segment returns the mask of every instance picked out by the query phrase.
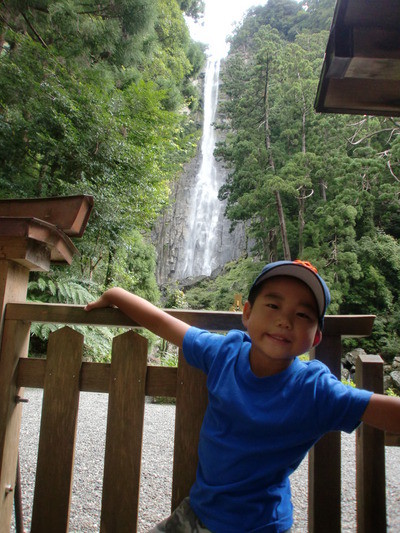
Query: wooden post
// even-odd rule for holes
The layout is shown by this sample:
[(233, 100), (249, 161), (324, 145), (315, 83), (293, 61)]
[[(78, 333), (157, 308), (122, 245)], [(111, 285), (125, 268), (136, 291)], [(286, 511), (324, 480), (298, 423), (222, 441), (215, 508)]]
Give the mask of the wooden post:
[(4, 312), (7, 303), (16, 302), (21, 302), (25, 301), (26, 297), (29, 275), (29, 270), (16, 263), (4, 259), (0, 261), (0, 311), (1, 315), (0, 332), (0, 339), (2, 333), (4, 322)]
[(9, 531), (12, 511), (18, 453), (18, 445), (21, 416), (21, 406), (17, 398), (23, 395), (22, 389), (18, 389), (16, 382), (17, 378), (17, 366), (19, 358), (26, 356), (28, 347), (30, 323), (10, 320), (4, 324), (0, 360), (0, 526), (2, 532)]
[(198, 460), (198, 446), (200, 430), (208, 400), (206, 384), (206, 375), (198, 369), (191, 367), (185, 360), (180, 350), (179, 359), (177, 381), (176, 406), (175, 437), (173, 471), (173, 480), (171, 510), (173, 511), (185, 497), (189, 495), (190, 488), (195, 480)]
[[(341, 529), (341, 449), (340, 432), (333, 432), (324, 436), (309, 452), (309, 533), (340, 533)], [(324, 336), (322, 342), (314, 351), (311, 358), (317, 358), (327, 365), (336, 377), (340, 377), (341, 369), (341, 338), (339, 334), (335, 336)]]
[(6, 305), (13, 302), (25, 302), (30, 271), (48, 271), (52, 260), (70, 263), (77, 250), (63, 230), (74, 236), (81, 236), (85, 228), (93, 203), (91, 197), (75, 196), (71, 205), (70, 199), (57, 199), (56, 205), (53, 199), (29, 200), (0, 200), (0, 368), (0, 531), (9, 531), (10, 526), (15, 484), (21, 414), (19, 399), (24, 392), (17, 387), (17, 368), (19, 359), (27, 356), (29, 341), (30, 322), (25, 321), (5, 320)]
[[(50, 267), (50, 252), (44, 253), (42, 244), (28, 239), (26, 243), (26, 253), (24, 254), (23, 247), (13, 247), (12, 239), (8, 239), (6, 245), (3, 244), (5, 238), (3, 236), (0, 240), (0, 253), (4, 256), (0, 263), (0, 308), (1, 312), (0, 327), (1, 342), (0, 361), (0, 524), (9, 530), (13, 503), (18, 455), (18, 444), (22, 409), (16, 398), (23, 396), (23, 390), (18, 389), (16, 382), (17, 378), (16, 371), (18, 360), (27, 356), (28, 351), (30, 323), (13, 321), (5, 321), (5, 310), (8, 303), (20, 301), (25, 301), (26, 297), (30, 268), (25, 264), (23, 256), (29, 257), (29, 264), (32, 268), (36, 258), (41, 269), (46, 263), (46, 254), (48, 267)], [(14, 252), (18, 257), (18, 262), (13, 259)]]
[(113, 339), (112, 357), (109, 388), (109, 398), (105, 455), (101, 520), (100, 531), (106, 533), (116, 532), (123, 533), (135, 532), (137, 527), (141, 463), (141, 458), (145, 400), (145, 394), (147, 363), (147, 340), (131, 330)]
[(50, 531), (54, 533), (63, 533), (68, 531), (69, 512), (75, 444), (75, 438), (78, 414), (80, 370), (82, 362), (83, 344), (83, 336), (67, 326), (50, 334), (48, 345), (44, 386), (41, 425), (34, 498), (31, 533), (40, 533), (44, 531)]
[[(374, 428), (365, 424), (361, 424), (356, 433), (356, 461), (357, 513), (357, 532), (362, 533), (381, 533), (386, 532), (385, 453), (385, 435), (383, 431)], [(383, 361), (379, 355), (360, 355), (356, 362), (356, 383), (358, 387), (382, 394), (383, 390)]]

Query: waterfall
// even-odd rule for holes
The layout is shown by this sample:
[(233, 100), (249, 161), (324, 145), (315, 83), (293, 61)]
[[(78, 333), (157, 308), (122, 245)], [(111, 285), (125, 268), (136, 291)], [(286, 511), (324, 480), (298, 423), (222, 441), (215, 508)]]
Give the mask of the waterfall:
[(222, 162), (216, 161), (213, 155), (216, 143), (224, 140), (224, 133), (214, 127), (217, 117), (220, 66), (221, 60), (227, 53), (227, 45), (225, 39), (234, 16), (238, 16), (250, 0), (241, 0), (236, 7), (228, 0), (206, 0), (205, 24), (197, 29), (207, 28), (208, 39), (202, 41), (209, 43), (209, 52), (205, 70), (203, 90), (203, 120), (202, 137), (197, 156), (185, 166), (183, 173), (171, 189), (171, 203), (161, 216), (153, 232), (153, 236), (157, 252), (157, 263), (156, 278), (160, 285), (175, 281), (182, 283), (188, 278), (208, 276), (229, 262), (237, 259), (248, 250), (244, 223), (237, 223), (233, 231), (230, 230), (231, 223), (224, 215), (226, 204), (218, 199), (218, 191), (227, 179), (227, 170)]
[(169, 209), (160, 218), (154, 233), (157, 252), (157, 268), (156, 275), (158, 283), (162, 285), (171, 281), (179, 281), (200, 276), (207, 276), (217, 269), (222, 267), (228, 262), (239, 258), (247, 248), (244, 225), (239, 223), (231, 233), (230, 222), (224, 215), (226, 204), (218, 199), (218, 191), (226, 181), (227, 171), (222, 162), (216, 161), (213, 154), (216, 142), (222, 140), (224, 134), (214, 128), (214, 124), (216, 120), (219, 88), (220, 54), (209, 54), (205, 71), (203, 91), (203, 132), (198, 154), (187, 166), (180, 179), (174, 186), (172, 193), (173, 200)]
[(215, 148), (216, 137), (214, 128), (218, 99), (220, 59), (210, 56), (207, 61), (205, 76), (204, 95), (203, 131), (201, 145), (201, 164), (191, 196), (188, 225), (189, 229), (188, 233), (182, 278), (211, 274), (212, 270), (218, 266), (218, 255), (221, 243), (218, 238), (218, 226), (223, 207), (218, 197), (218, 192), (224, 177), (218, 171), (213, 153)]

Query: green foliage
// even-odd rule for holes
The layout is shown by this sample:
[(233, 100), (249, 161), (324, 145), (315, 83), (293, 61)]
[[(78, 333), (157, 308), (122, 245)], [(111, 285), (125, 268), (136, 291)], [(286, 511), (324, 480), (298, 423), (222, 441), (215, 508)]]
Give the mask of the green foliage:
[(1, 198), (53, 196), (84, 193), (94, 195), (95, 205), (86, 234), (77, 244), (82, 257), (68, 270), (73, 278), (92, 281), (102, 287), (122, 283), (152, 300), (159, 298), (154, 278), (154, 254), (146, 244), (153, 224), (168, 200), (170, 184), (195, 152), (199, 134), (197, 123), (188, 110), (196, 108), (199, 96), (193, 82), (204, 61), (204, 48), (190, 39), (182, 11), (197, 16), (202, 12), (202, 3), (198, 0), (180, 2), (161, 0), (119, 0), (103, 2), (74, 0), (18, 1), (6, 0), (0, 4), (0, 156), (0, 194)]
[(188, 308), (188, 304), (186, 296), (183, 290), (179, 289), (178, 285), (176, 284), (174, 285), (170, 285), (165, 288), (165, 293), (163, 297), (164, 303), (164, 307), (170, 309), (183, 309)]
[[(95, 298), (92, 293), (99, 297), (99, 292), (98, 287), (91, 286), (85, 287), (80, 280), (57, 277), (58, 271), (45, 277), (42, 275), (37, 275), (35, 280), (30, 281), (28, 285), (28, 300), (35, 302), (75, 304), (76, 305), (84, 305)], [(113, 337), (117, 334), (117, 328), (104, 328), (88, 326), (71, 326), (85, 337), (84, 356), (93, 361), (109, 361), (111, 353), (111, 345)], [(31, 327), (31, 342), (30, 351), (32, 355), (36, 355), (43, 356), (46, 350), (46, 343), (50, 333), (62, 327), (57, 324), (53, 324), (34, 322)]]
[(192, 17), (195, 19), (199, 18), (204, 11), (204, 1), (202, 0), (179, 0), (179, 5), (181, 10), (185, 12), (188, 16)]
[(77, 279), (57, 277), (56, 271), (48, 275), (35, 275), (36, 279), (29, 282), (28, 287), (28, 300), (37, 302), (56, 303), (62, 303), (80, 305), (84, 305), (93, 298), (92, 293)]
[(195, 309), (222, 310), (227, 311), (233, 306), (235, 294), (242, 294), (245, 302), (252, 283), (264, 264), (257, 261), (251, 258), (246, 258), (225, 265), (224, 271), (214, 280), (205, 280), (201, 282), (195, 287), (186, 291), (185, 295), (190, 308)]
[[(226, 138), (217, 147), (216, 154), (229, 169), (228, 179), (220, 191), (220, 198), (227, 201), (226, 213), (233, 225), (243, 220), (254, 243), (253, 253), (264, 261), (299, 257), (315, 264), (328, 283), (333, 301), (328, 311), (333, 314), (364, 313), (378, 314), (371, 338), (353, 341), (368, 347), (368, 353), (381, 353), (388, 362), (400, 348), (399, 289), (399, 231), (400, 210), (398, 201), (400, 172), (399, 123), (387, 118), (315, 114), (313, 106), (335, 0), (311, 0), (305, 9), (297, 2), (270, 0), (266, 5), (252, 9), (230, 38), (231, 48), (223, 68), (222, 101), (220, 105), (223, 121), (220, 125), (226, 132)], [(201, 287), (186, 296), (198, 306), (200, 301), (215, 308), (213, 296), (203, 294)]]
[(346, 385), (350, 386), (354, 388), (356, 387), (356, 385), (354, 381), (350, 379), (346, 379), (342, 378), (341, 382)]
[(135, 229), (128, 236), (124, 235), (121, 239), (119, 245), (115, 247), (115, 253), (111, 267), (110, 278), (110, 284), (116, 286), (122, 286), (127, 290), (136, 294), (150, 301), (157, 302), (160, 296), (154, 273), (156, 268), (156, 261), (154, 247), (146, 241), (142, 234)]

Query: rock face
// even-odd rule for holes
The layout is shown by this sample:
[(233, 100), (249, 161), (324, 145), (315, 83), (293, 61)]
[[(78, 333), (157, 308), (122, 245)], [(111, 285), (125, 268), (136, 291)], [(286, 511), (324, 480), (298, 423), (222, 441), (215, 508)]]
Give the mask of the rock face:
[[(192, 205), (192, 196), (195, 189), (196, 180), (201, 163), (200, 148), (196, 157), (186, 166), (182, 175), (175, 184), (171, 192), (170, 204), (158, 221), (152, 238), (157, 250), (157, 268), (156, 273), (157, 281), (161, 286), (173, 281), (182, 281), (186, 279), (209, 275), (223, 266), (228, 262), (237, 259), (245, 253), (247, 246), (244, 225), (239, 225), (230, 233), (231, 222), (224, 217), (225, 203), (219, 201), (216, 207), (218, 219), (214, 231), (214, 243), (211, 260), (206, 261), (204, 257), (204, 248), (198, 243), (193, 243), (190, 224)], [(192, 257), (190, 270), (186, 269), (188, 248), (194, 245), (195, 250)], [(216, 163), (219, 168), (220, 176), (226, 177), (226, 171), (220, 163)]]
[(234, 231), (230, 231), (230, 222), (224, 217), (225, 203), (218, 200), (218, 191), (226, 180), (227, 170), (221, 162), (217, 162), (213, 155), (216, 143), (222, 139), (221, 134), (214, 126), (217, 116), (220, 61), (209, 57), (207, 64), (204, 85), (204, 113), (202, 140), (195, 157), (187, 166), (171, 192), (170, 205), (158, 222), (154, 232), (154, 241), (157, 252), (157, 281), (161, 286), (173, 281), (181, 281), (202, 276), (209, 276), (228, 262), (239, 258), (247, 249), (244, 226), (239, 224)]

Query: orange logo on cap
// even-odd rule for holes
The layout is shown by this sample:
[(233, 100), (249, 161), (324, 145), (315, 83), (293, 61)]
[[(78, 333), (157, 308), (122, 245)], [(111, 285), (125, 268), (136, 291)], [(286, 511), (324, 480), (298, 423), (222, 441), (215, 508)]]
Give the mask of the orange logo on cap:
[(318, 272), (317, 268), (313, 266), (310, 262), (306, 261), (302, 261), (302, 260), (297, 259), (292, 262), (299, 264), (300, 264), (305, 267), (310, 269), (311, 270), (315, 273), (317, 274)]

